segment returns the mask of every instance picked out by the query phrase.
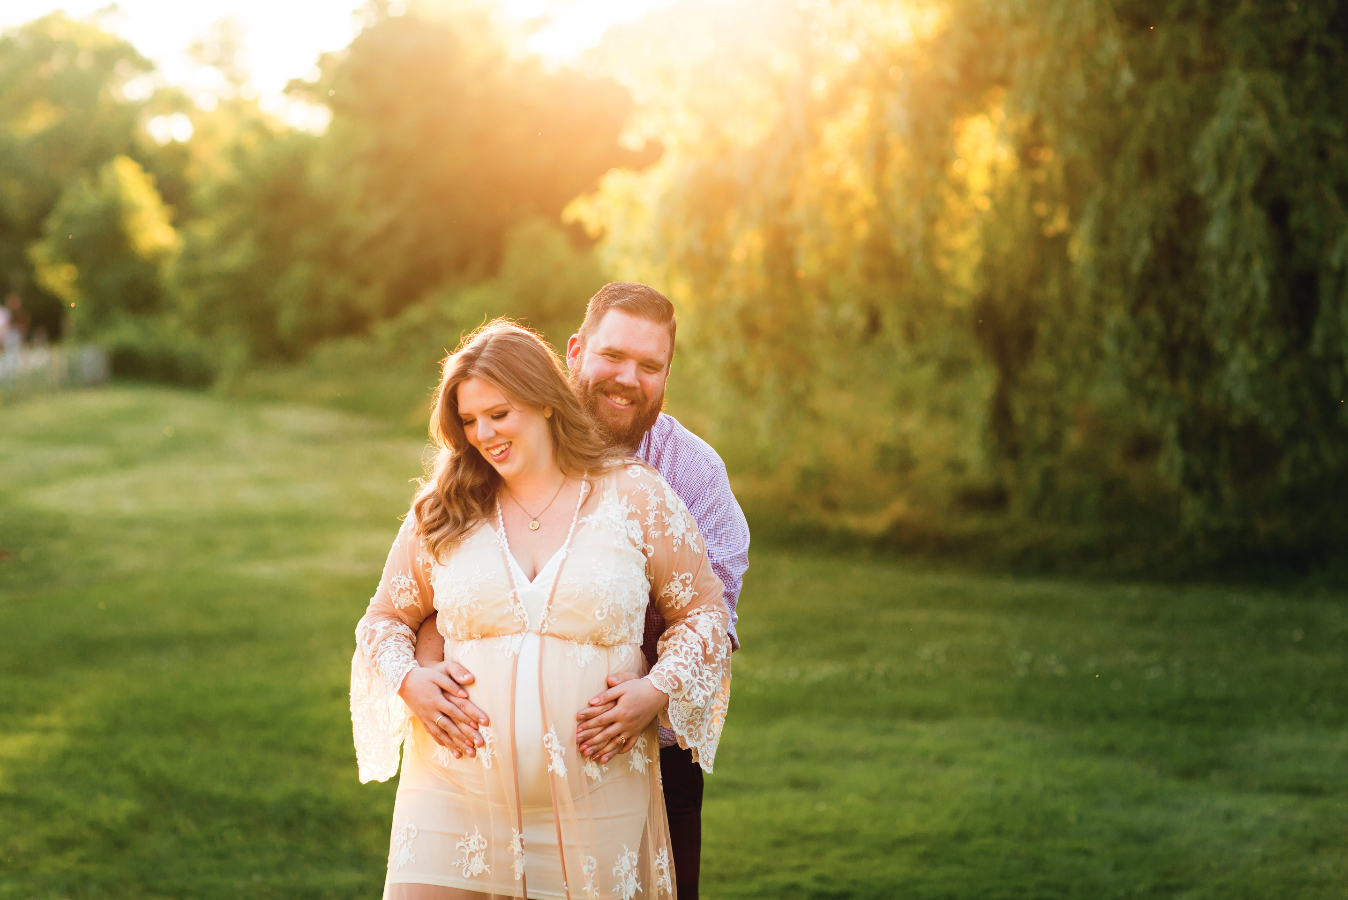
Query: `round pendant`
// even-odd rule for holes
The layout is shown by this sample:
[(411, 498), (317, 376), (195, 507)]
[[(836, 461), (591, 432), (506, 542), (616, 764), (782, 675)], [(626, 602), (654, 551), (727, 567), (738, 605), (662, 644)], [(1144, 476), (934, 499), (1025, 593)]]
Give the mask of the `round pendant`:
[(536, 520), (530, 522), (529, 526), (530, 530), (537, 530), (540, 526), (538, 521)]

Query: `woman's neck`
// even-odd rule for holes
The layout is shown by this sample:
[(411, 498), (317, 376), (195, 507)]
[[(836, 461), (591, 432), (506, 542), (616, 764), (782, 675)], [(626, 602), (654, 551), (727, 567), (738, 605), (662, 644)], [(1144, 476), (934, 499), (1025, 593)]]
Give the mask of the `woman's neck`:
[(555, 494), (566, 477), (559, 467), (554, 464), (537, 471), (523, 472), (510, 479), (502, 478), (503, 485), (515, 496), (527, 500), (537, 496), (549, 497)]

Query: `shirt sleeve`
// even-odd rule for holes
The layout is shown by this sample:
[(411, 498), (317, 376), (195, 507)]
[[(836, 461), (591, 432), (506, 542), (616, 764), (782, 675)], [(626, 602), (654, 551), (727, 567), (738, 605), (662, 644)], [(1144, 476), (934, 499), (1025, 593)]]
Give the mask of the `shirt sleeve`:
[(729, 702), (731, 667), (727, 609), (723, 601), (724, 586), (713, 570), (702, 538), (687, 507), (658, 474), (643, 466), (632, 466), (624, 477), (633, 479), (643, 497), (632, 505), (643, 510), (643, 535), (647, 548), (652, 600), (667, 624), (657, 646), (657, 661), (645, 678), (670, 698), (660, 721), (674, 732), (680, 746), (691, 750), (694, 760), (711, 773)]
[(738, 620), (737, 606), (748, 565), (750, 534), (747, 521), (731, 489), (725, 467), (719, 460), (707, 460), (703, 479), (693, 491), (678, 491), (684, 497), (703, 537), (712, 569), (724, 586), (723, 599), (729, 613), (728, 630), (732, 648), (738, 651), (739, 641), (735, 626)]
[(388, 780), (398, 770), (399, 754), (411, 714), (397, 692), (408, 672), (417, 666), (414, 654), (417, 627), (434, 609), (428, 562), (419, 536), (415, 533), (413, 516), (409, 514), (391, 547), (378, 588), (356, 628), (356, 648), (352, 662), (350, 703), (360, 782)]

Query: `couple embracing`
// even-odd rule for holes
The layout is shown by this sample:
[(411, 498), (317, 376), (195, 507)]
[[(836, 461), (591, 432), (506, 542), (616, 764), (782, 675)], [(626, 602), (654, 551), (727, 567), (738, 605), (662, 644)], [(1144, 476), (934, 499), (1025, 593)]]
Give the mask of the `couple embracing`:
[(569, 375), (541, 337), (500, 319), (469, 335), (447, 360), (429, 426), (440, 452), (391, 548), (377, 592), (357, 628), (351, 687), (353, 730), (362, 781), (386, 780), (401, 768), (384, 896), (388, 900), (485, 900), (496, 897), (592, 900), (697, 900), (703, 770), (711, 771), (729, 700), (736, 600), (747, 564), (749, 532), (716, 452), (661, 410), (677, 329), (672, 305), (662, 294), (642, 284), (614, 283), (596, 293), (566, 351)]

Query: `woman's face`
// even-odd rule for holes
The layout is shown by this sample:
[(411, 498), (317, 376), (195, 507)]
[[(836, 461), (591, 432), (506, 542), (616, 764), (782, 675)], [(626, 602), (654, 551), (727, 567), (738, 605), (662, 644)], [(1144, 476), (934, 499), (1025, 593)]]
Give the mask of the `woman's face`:
[(461, 382), (456, 389), (460, 420), (468, 440), (507, 482), (534, 474), (540, 474), (556, 468), (552, 438), (544, 411), (515, 405), (495, 386), (480, 378), (472, 377)]

